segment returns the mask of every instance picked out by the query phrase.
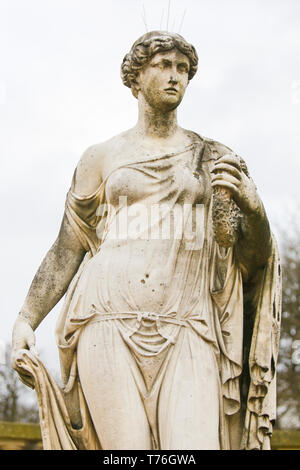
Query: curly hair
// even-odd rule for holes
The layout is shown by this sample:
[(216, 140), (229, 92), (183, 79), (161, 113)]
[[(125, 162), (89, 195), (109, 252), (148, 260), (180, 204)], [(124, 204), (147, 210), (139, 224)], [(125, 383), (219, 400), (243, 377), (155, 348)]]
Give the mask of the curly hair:
[(198, 63), (198, 56), (194, 46), (186, 42), (186, 40), (181, 36), (179, 34), (161, 31), (152, 31), (144, 35), (134, 43), (129, 53), (125, 55), (121, 67), (121, 77), (124, 84), (131, 89), (135, 97), (134, 86), (140, 69), (144, 67), (157, 52), (164, 52), (176, 48), (188, 57), (190, 62), (189, 81), (193, 78), (197, 71)]

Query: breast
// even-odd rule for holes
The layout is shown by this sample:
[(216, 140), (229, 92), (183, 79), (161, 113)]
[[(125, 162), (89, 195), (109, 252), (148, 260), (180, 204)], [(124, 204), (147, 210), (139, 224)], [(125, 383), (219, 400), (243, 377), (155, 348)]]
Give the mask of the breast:
[(127, 197), (127, 204), (130, 205), (146, 198), (152, 192), (151, 184), (147, 175), (140, 174), (140, 172), (134, 168), (121, 168), (113, 172), (109, 178), (106, 185), (106, 193), (107, 201), (115, 207), (119, 205), (120, 198)]
[(120, 199), (121, 197), (123, 206), (125, 197), (127, 200), (127, 206), (139, 202), (147, 204), (170, 203), (189, 204), (202, 203), (205, 195), (205, 188), (204, 181), (201, 174), (195, 175), (189, 164), (189, 158), (174, 158), (172, 159), (164, 159), (156, 161), (149, 161), (141, 162), (117, 169), (109, 177), (106, 184), (106, 196), (108, 203), (115, 207), (119, 206)]

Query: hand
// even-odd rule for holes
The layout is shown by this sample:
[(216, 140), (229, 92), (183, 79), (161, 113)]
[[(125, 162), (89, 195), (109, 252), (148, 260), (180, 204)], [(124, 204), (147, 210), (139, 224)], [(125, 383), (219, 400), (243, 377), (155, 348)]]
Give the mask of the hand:
[(18, 374), (20, 379), (23, 383), (31, 388), (34, 388), (34, 384), (33, 377), (29, 375), (20, 367), (20, 363), (25, 350), (29, 350), (31, 354), (30, 355), (33, 360), (38, 354), (35, 348), (35, 335), (33, 330), (28, 321), (22, 317), (18, 317), (15, 323), (13, 330), (12, 352), (11, 357), (11, 364), (12, 368), (16, 370)]
[(248, 177), (242, 169), (239, 158), (233, 154), (227, 154), (217, 159), (212, 172), (212, 187), (220, 187), (228, 190), (236, 203), (243, 213), (248, 215), (255, 214), (259, 214), (262, 206), (261, 201), (257, 193), (255, 185), (252, 179)]

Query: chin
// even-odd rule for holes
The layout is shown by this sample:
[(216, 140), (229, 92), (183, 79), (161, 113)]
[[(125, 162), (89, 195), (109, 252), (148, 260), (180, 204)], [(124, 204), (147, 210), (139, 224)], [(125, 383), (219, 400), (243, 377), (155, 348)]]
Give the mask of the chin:
[(167, 99), (165, 99), (160, 102), (157, 106), (157, 108), (163, 111), (172, 111), (177, 108), (180, 104), (182, 100), (183, 99), (178, 99), (178, 97), (170, 97)]

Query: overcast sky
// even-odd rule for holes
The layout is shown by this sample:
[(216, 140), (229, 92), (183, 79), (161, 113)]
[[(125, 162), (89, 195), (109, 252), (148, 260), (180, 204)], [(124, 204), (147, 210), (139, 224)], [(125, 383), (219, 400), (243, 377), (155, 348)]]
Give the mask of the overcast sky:
[[(0, 183), (2, 214), (0, 280), (1, 284), (1, 341), (9, 341), (14, 320), (23, 302), (32, 279), (43, 257), (57, 235), (72, 174), (81, 155), (88, 146), (105, 140), (136, 124), (138, 103), (120, 80), (120, 64), (133, 42), (147, 30), (142, 19), (143, 3), (148, 30), (166, 27), (167, 0), (0, 0), (0, 156), (1, 160)], [(172, 0), (168, 25), (170, 30), (178, 32), (185, 11), (181, 34), (196, 47), (199, 57), (199, 72), (191, 82), (178, 114), (180, 125), (228, 145), (245, 159), (263, 200), (274, 231), (299, 199), (300, 194), (299, 163), (300, 133), (300, 0)], [(56, 371), (59, 363), (53, 334), (60, 305), (49, 314), (37, 331), (37, 346), (50, 370)]]

